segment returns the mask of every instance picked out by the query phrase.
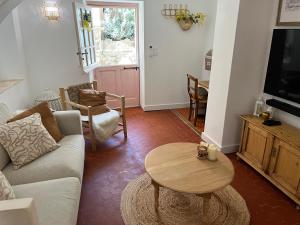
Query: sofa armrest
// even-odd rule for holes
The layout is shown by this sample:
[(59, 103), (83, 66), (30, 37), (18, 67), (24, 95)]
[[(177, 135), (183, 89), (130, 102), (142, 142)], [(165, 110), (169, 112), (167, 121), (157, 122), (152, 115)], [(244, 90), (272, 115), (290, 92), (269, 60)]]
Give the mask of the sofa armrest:
[(32, 198), (24, 198), (22, 199), (16, 199), (10, 200), (0, 201), (0, 218), (1, 224), (10, 225), (22, 224), (23, 225), (38, 225), (38, 219), (36, 209)]
[(60, 129), (63, 134), (66, 135), (83, 134), (82, 128), (81, 115), (79, 111), (75, 110), (71, 110), (69, 111), (58, 111), (54, 112), (54, 115), (58, 123)]

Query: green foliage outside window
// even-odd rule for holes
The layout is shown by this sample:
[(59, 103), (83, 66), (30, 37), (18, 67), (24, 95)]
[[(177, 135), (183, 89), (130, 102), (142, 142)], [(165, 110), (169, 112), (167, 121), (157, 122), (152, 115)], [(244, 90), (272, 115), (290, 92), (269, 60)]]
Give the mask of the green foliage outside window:
[(117, 41), (126, 39), (130, 39), (130, 40), (134, 39), (135, 33), (135, 11), (134, 9), (122, 8), (105, 8), (103, 9), (104, 15), (104, 29), (103, 31), (105, 40), (106, 39), (112, 39), (113, 41)]

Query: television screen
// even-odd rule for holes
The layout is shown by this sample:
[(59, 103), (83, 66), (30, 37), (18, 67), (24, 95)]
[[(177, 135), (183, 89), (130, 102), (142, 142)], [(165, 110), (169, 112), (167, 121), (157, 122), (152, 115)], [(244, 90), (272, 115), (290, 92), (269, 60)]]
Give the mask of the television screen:
[(270, 54), (266, 78), (265, 83), (264, 92), (272, 95), (296, 102), (300, 104), (300, 29), (274, 29)]

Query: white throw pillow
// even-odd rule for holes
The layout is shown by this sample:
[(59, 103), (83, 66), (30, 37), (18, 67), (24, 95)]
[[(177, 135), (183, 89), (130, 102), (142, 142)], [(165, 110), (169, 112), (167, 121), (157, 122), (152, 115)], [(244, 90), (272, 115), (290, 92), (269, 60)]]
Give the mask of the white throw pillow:
[(43, 125), (42, 122), (41, 117), (39, 113), (35, 113), (25, 118), (6, 124), (0, 125), (0, 143), (5, 149), (8, 153), (12, 161), (14, 168), (17, 169), (47, 153), (52, 151), (58, 148), (59, 146)]
[(0, 201), (2, 200), (6, 200), (15, 199), (16, 197), (12, 188), (8, 181), (2, 172), (0, 170)]

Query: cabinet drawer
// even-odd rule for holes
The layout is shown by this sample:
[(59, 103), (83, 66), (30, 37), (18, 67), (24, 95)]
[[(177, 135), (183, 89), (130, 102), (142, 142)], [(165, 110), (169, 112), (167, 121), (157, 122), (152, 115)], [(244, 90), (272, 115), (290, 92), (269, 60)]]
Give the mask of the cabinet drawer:
[(275, 139), (274, 146), (272, 151), (272, 155), (269, 169), (269, 173), (271, 177), (284, 187), (290, 192), (300, 197), (300, 189), (299, 185), (300, 179), (300, 151), (292, 146), (278, 139)]
[(249, 123), (246, 123), (243, 134), (242, 143), (242, 149), (241, 153), (260, 169), (265, 171), (268, 167), (270, 156), (271, 151), (274, 137), (267, 132)]

